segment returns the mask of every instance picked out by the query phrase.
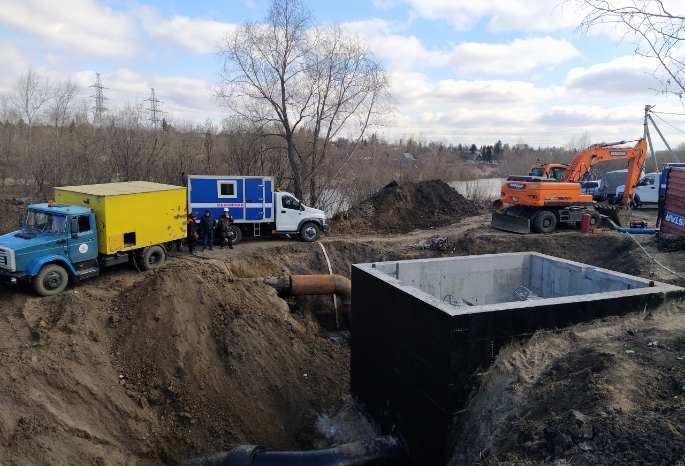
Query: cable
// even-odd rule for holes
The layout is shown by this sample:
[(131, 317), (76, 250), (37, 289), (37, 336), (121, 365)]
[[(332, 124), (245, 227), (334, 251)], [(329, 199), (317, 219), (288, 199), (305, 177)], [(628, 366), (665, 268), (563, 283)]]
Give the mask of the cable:
[(659, 114), (677, 115), (678, 116), (685, 116), (685, 114), (680, 113), (664, 112), (656, 112), (652, 110), (650, 110), (650, 113)]
[(672, 270), (668, 268), (662, 264), (647, 252), (644, 248), (637, 240), (634, 236), (629, 233), (626, 232), (628, 235), (643, 251), (651, 260), (665, 270), (681, 279), (685, 280), (685, 277)]
[(682, 130), (665, 121), (665, 120), (657, 115), (655, 116), (661, 120), (661, 121), (669, 126), (670, 126), (680, 132), (685, 134), (685, 131)]

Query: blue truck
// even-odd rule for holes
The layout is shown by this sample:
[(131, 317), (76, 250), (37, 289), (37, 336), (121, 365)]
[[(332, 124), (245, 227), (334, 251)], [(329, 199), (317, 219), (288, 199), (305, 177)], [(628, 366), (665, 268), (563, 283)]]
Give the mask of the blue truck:
[(98, 276), (103, 268), (133, 261), (139, 269), (147, 270), (161, 266), (174, 244), (180, 246), (180, 242), (186, 235), (186, 190), (182, 187), (139, 181), (55, 188), (55, 201), (30, 205), (20, 230), (0, 236), (0, 284), (32, 283), (37, 295), (48, 296), (61, 292), (70, 280), (77, 283), (84, 279)]
[(327, 231), (326, 216), (324, 211), (306, 206), (292, 194), (275, 189), (273, 177), (251, 176), (188, 175), (186, 179), (187, 189), (187, 202), (189, 211), (197, 211), (200, 216), (208, 209), (216, 219), (221, 216), (225, 207), (234, 219), (232, 227), (232, 240), (235, 245), (245, 236), (260, 237), (279, 235), (297, 236), (304, 241), (309, 242), (317, 240), (322, 232)]

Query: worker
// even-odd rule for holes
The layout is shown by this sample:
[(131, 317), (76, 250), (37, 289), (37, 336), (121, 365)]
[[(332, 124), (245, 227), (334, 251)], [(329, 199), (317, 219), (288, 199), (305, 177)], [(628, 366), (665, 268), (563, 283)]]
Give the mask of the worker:
[(214, 231), (216, 228), (216, 221), (211, 214), (210, 210), (206, 210), (200, 221), (200, 228), (203, 234), (203, 246), (202, 253), (208, 249), (213, 250), (214, 235)]
[(197, 236), (198, 238), (196, 219), (198, 212), (191, 212), (187, 220), (187, 239), (189, 251), (191, 255), (196, 255), (196, 250)]
[(234, 221), (233, 217), (230, 214), (228, 208), (224, 208), (222, 216), (219, 219), (217, 225), (219, 233), (222, 239), (221, 248), (222, 250), (226, 244), (229, 246), (229, 249), (233, 249), (232, 240), (232, 232), (231, 225)]

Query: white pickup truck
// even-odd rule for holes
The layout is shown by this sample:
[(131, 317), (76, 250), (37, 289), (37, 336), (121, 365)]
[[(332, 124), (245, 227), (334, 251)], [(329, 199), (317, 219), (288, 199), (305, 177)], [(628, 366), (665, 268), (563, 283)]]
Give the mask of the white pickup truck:
[[(658, 203), (659, 194), (660, 172), (654, 172), (645, 175), (637, 184), (634, 191), (633, 198), (634, 206), (639, 207), (643, 204), (647, 203), (654, 204)], [(626, 185), (619, 185), (616, 190), (616, 194), (614, 198), (618, 203), (622, 198), (625, 187)]]

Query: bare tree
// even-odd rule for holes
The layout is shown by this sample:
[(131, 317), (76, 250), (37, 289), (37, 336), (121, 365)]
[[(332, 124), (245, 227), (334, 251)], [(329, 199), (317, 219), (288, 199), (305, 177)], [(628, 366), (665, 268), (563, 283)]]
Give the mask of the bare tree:
[(49, 101), (52, 96), (52, 90), (48, 78), (43, 78), (31, 67), (28, 68), (27, 74), (19, 78), (14, 85), (9, 95), (9, 99), (20, 115), (26, 122), (30, 129), (34, 123), (35, 118), (41, 108)]
[(657, 63), (652, 75), (660, 81), (662, 92), (675, 94), (682, 99), (685, 92), (685, 63), (682, 58), (682, 47), (685, 43), (685, 16), (675, 14), (667, 9), (662, 0), (564, 0), (563, 5), (573, 5), (587, 14), (578, 27), (579, 32), (587, 33), (590, 28), (605, 24), (614, 25), (624, 39), (635, 40), (635, 53), (640, 56), (655, 59)]
[[(393, 107), (388, 76), (378, 61), (359, 37), (349, 35), (339, 25), (323, 28), (316, 26), (310, 10), (299, 0), (272, 0), (265, 24), (246, 23), (224, 37), (219, 54), (223, 62), (219, 85), (215, 93), (222, 103), (242, 118), (263, 129), (264, 136), (277, 135), (281, 143), (270, 148), (285, 150), (289, 162), (295, 195), (301, 199), (304, 183), (309, 183), (309, 202), (315, 203), (328, 182), (340, 170), (326, 170), (330, 174), (319, 180), (320, 168), (331, 159), (330, 152), (331, 141), (348, 131), (359, 142), (370, 125), (382, 123), (383, 119), (392, 114)], [(341, 160), (335, 161), (340, 169), (352, 155), (353, 151)]]
[(62, 142), (69, 120), (72, 116), (72, 108), (78, 89), (77, 83), (69, 78), (67, 80), (56, 85), (53, 90), (52, 97), (47, 104), (47, 111), (50, 123), (53, 125), (54, 133), (53, 161), (52, 166), (54, 180), (53, 181), (55, 186), (59, 186), (59, 173), (61, 173), (62, 167), (61, 158)]

